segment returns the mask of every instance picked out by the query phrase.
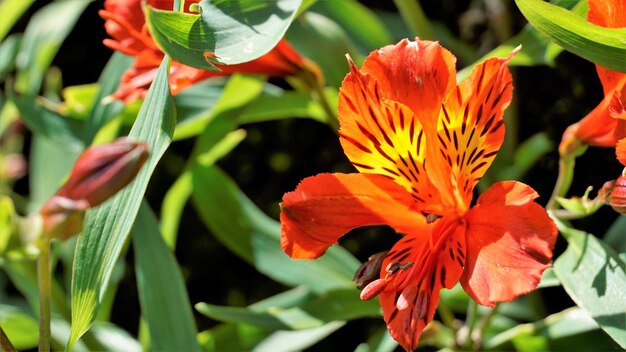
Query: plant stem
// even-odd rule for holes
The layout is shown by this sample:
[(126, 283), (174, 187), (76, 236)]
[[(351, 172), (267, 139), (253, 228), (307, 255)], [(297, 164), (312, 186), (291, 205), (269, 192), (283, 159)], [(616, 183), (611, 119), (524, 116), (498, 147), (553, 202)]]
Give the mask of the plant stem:
[(443, 324), (449, 328), (454, 331), (455, 329), (454, 322), (455, 318), (454, 315), (448, 306), (442, 301), (440, 301), (437, 307), (437, 310)]
[(463, 349), (468, 350), (472, 349), (473, 345), (472, 333), (476, 324), (478, 316), (478, 304), (471, 298), (468, 303), (467, 311), (466, 316), (466, 320), (465, 324), (467, 329), (467, 338), (464, 343)]
[(39, 291), (40, 314), (39, 333), (39, 351), (50, 351), (51, 329), (50, 330), (51, 310), (50, 304), (51, 290), (50, 252), (50, 241), (47, 239), (42, 239), (43, 243), (40, 247), (41, 252), (37, 260), (37, 272)]
[(573, 178), (575, 162), (575, 156), (569, 155), (570, 156), (561, 157), (559, 161), (559, 173), (555, 185), (553, 192), (547, 204), (546, 208), (551, 210), (558, 208), (558, 204), (556, 201), (557, 197), (561, 197), (566, 195), (571, 185)]
[(4, 331), (0, 325), (0, 350), (4, 351), (5, 352), (16, 352), (15, 348)]
[(394, 0), (394, 3), (398, 9), (400, 14), (404, 21), (412, 32), (413, 33), (423, 39), (435, 39), (435, 36), (429, 24), (429, 20), (424, 13), (422, 8), (418, 0)]

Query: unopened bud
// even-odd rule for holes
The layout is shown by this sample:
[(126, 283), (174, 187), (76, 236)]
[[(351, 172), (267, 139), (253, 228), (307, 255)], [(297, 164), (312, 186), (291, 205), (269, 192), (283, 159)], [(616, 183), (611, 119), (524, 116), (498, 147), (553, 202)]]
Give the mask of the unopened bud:
[(132, 181), (148, 158), (148, 144), (141, 142), (133, 141), (123, 137), (113, 142), (89, 148), (78, 158), (67, 181), (56, 195), (74, 200), (84, 200), (92, 207), (97, 206), (115, 194)]
[(371, 255), (366, 262), (363, 263), (357, 270), (353, 278), (358, 289), (364, 289), (368, 284), (377, 279), (380, 278), (380, 274), (383, 261), (387, 253), (387, 251)]
[(43, 221), (43, 232), (45, 236), (58, 239), (65, 239), (79, 233), (82, 228), (85, 211), (89, 208), (89, 204), (83, 200), (74, 200), (56, 195), (47, 201), (41, 209), (39, 213)]
[(607, 199), (607, 203), (617, 212), (623, 215), (626, 215), (626, 176), (620, 176), (611, 186), (610, 190), (610, 194)]

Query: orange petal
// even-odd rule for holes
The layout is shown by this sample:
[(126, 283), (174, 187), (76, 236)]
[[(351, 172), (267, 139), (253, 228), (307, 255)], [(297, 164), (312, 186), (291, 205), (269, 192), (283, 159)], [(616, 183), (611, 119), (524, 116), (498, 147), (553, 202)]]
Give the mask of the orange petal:
[(480, 304), (493, 307), (496, 302), (509, 301), (536, 288), (544, 269), (548, 267), (552, 256), (552, 249), (556, 240), (557, 232), (556, 226), (542, 207), (533, 201), (538, 196), (534, 190), (526, 185), (515, 181), (497, 182), (479, 198), (476, 205), (467, 215), (467, 258), (461, 282), (466, 292)]
[[(605, 96), (601, 103), (573, 127), (574, 134), (569, 133), (570, 138), (572, 135), (587, 144), (594, 146), (609, 147), (613, 147), (618, 140), (626, 136), (626, 125), (623, 120), (615, 119), (611, 111), (616, 99), (619, 101), (620, 91), (613, 91), (613, 93)], [(561, 143), (564, 143), (564, 139)]]
[(465, 255), (465, 222), (461, 219), (456, 218), (449, 220), (444, 218), (438, 220), (425, 231), (407, 235), (394, 246), (387, 256), (382, 268), (389, 268), (390, 264), (395, 262), (400, 269), (389, 275), (383, 271), (380, 276), (386, 275), (390, 282), (380, 297), (383, 315), (391, 335), (396, 340), (408, 351), (415, 349), (422, 331), (433, 318), (439, 299), (439, 293), (442, 287), (452, 288), (462, 275)]
[(371, 53), (365, 60), (361, 71), (368, 74), (379, 84), (382, 97), (396, 101), (407, 106), (421, 119), (423, 124), (428, 124), (438, 115), (441, 104), (448, 92), (455, 87), (456, 72), (455, 65), (456, 59), (451, 53), (436, 42), (421, 40), (416, 38), (414, 42), (405, 39), (394, 45), (386, 46)]
[(423, 164), (426, 147), (425, 136), (421, 123), (411, 109), (401, 103), (383, 98), (384, 93), (375, 79), (371, 76), (363, 73), (349, 60), (351, 71), (343, 81), (339, 97), (340, 141), (347, 156), (359, 171), (365, 173), (383, 175), (391, 178), (404, 187), (420, 204), (421, 211), (437, 211), (428, 207), (440, 203), (437, 199), (437, 193), (428, 179)]
[(438, 189), (449, 191), (447, 197), (442, 195), (446, 204), (454, 204), (462, 212), (466, 211), (472, 197), (472, 191), (495, 157), (502, 143), (504, 136), (504, 111), (510, 103), (513, 89), (511, 76), (506, 64), (517, 52), (519, 48), (503, 59), (493, 58), (475, 66), (469, 78), (460, 83), (456, 90), (450, 94), (441, 109), (437, 125), (436, 136), (427, 135), (428, 143), (428, 175)]
[(626, 166), (626, 138), (619, 140), (616, 145), (616, 155), (618, 160), (625, 166)]
[(303, 180), (294, 191), (284, 195), (281, 207), (281, 246), (288, 255), (295, 258), (311, 259), (321, 256), (331, 244), (335, 244), (340, 237), (353, 228), (371, 225), (389, 225), (401, 234), (425, 225), (425, 219), (420, 213), (412, 209), (415, 203), (410, 194), (394, 182), (383, 176), (360, 174), (321, 174)]

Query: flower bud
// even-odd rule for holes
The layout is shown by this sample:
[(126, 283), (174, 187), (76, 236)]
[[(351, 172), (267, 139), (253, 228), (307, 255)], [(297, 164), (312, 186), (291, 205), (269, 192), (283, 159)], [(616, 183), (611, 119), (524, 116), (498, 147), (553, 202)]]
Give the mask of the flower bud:
[(89, 148), (77, 160), (67, 181), (56, 195), (76, 201), (84, 200), (92, 207), (97, 206), (115, 194), (133, 180), (148, 157), (148, 144), (141, 142), (133, 141), (126, 138), (121, 138), (113, 142)]
[(606, 202), (617, 212), (623, 215), (626, 215), (626, 176), (621, 176), (612, 184), (612, 188), (610, 188), (610, 194)]
[(64, 239), (79, 233), (82, 228), (85, 210), (89, 208), (89, 204), (83, 200), (74, 200), (55, 195), (46, 202), (39, 213), (43, 221), (43, 234), (49, 238)]

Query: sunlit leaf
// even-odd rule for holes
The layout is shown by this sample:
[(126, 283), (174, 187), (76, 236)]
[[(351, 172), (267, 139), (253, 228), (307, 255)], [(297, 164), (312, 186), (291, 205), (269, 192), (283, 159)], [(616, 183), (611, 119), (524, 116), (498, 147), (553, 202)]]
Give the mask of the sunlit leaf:
[(14, 306), (4, 304), (0, 304), (0, 325), (11, 342), (17, 350), (25, 350), (35, 348), (38, 344), (38, 321), (35, 317)]
[(9, 32), (12, 27), (28, 9), (32, 5), (35, 0), (5, 0), (0, 2), (0, 12), (2, 15), (2, 21), (0, 21), (0, 41), (2, 41)]
[(616, 252), (621, 253), (626, 253), (626, 235), (625, 237), (626, 229), (626, 216), (618, 216), (609, 229), (606, 233), (603, 239), (605, 243), (611, 246)]
[(169, 59), (165, 58), (162, 63), (131, 131), (128, 137), (148, 142), (151, 148), (149, 159), (132, 183), (107, 202), (87, 213), (83, 234), (79, 236), (73, 268), (72, 293), (72, 333), (67, 347), (70, 351), (73, 345), (90, 326), (94, 319), (100, 302), (106, 290), (111, 273), (134, 221), (151, 175), (159, 160), (169, 145), (173, 134), (175, 123), (175, 113), (169, 93), (168, 81)]
[(301, 0), (280, 0), (265, 2), (250, 0), (236, 1), (204, 0), (199, 3), (200, 14), (177, 13), (169, 11), (162, 11), (146, 5), (146, 19), (153, 37), (163, 50), (175, 60), (187, 65), (203, 69), (216, 70), (214, 63), (229, 64), (236, 64), (251, 61), (269, 52), (284, 35), (301, 3)]
[(97, 94), (91, 104), (87, 120), (81, 131), (81, 138), (86, 145), (90, 144), (98, 131), (118, 113), (124, 108), (124, 104), (119, 101), (108, 98), (117, 89), (120, 82), (120, 78), (125, 70), (129, 67), (132, 62), (133, 58), (122, 54), (116, 51), (111, 57), (102, 72), (98, 80), (98, 87)]
[(613, 338), (622, 348), (626, 348), (626, 289), (626, 265), (612, 249), (592, 235), (576, 230), (561, 226), (560, 230), (567, 238), (569, 244), (567, 250), (554, 262), (554, 270), (566, 291), (577, 305), (587, 311), (603, 330)]
[(593, 24), (560, 7), (541, 0), (516, 0), (516, 4), (527, 19), (536, 29), (567, 50), (597, 64), (616, 71), (626, 72), (626, 33), (626, 29), (604, 28)]
[(144, 202), (140, 208), (132, 232), (133, 245), (135, 256), (135, 270), (137, 277), (137, 286), (140, 299), (142, 314), (149, 328), (152, 350), (161, 351), (173, 350), (188, 351), (200, 351), (196, 339), (196, 328), (184, 280), (174, 256), (163, 240), (159, 230), (157, 219), (149, 208), (148, 204)]

